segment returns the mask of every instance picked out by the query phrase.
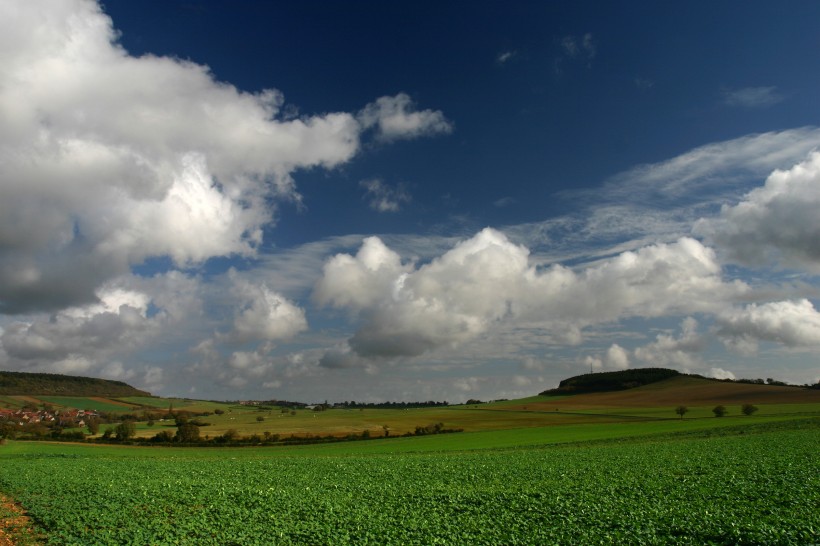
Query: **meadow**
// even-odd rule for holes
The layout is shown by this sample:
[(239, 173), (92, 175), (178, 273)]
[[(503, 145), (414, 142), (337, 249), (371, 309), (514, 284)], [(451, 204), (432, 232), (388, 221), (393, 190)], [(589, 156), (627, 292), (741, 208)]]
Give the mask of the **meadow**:
[(578, 425), (290, 447), (199, 449), (75, 445), (11, 441), (0, 449), (0, 490), (21, 502), (44, 535), (45, 544), (221, 544), (807, 544), (818, 541), (820, 492), (820, 421), (817, 417), (737, 418), (701, 420)]

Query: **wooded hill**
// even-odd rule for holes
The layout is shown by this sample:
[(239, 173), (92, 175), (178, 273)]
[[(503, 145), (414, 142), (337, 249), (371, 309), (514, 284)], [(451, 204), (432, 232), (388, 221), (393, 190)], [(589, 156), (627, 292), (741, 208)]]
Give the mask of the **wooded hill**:
[(640, 368), (617, 371), (585, 374), (562, 380), (557, 388), (541, 392), (541, 395), (576, 394), (625, 390), (665, 380), (682, 374), (674, 370), (662, 368)]
[(42, 373), (35, 373), (0, 371), (0, 395), (35, 395), (93, 397), (113, 397), (152, 396), (148, 392), (137, 389), (123, 382), (95, 378)]

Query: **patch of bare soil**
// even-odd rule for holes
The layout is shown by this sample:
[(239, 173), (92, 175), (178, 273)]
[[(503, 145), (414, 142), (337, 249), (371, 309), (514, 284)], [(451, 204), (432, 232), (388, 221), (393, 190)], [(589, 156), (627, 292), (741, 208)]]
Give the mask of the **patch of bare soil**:
[(30, 519), (22, 508), (7, 497), (0, 495), (0, 546), (33, 546), (42, 544), (42, 537), (34, 531)]

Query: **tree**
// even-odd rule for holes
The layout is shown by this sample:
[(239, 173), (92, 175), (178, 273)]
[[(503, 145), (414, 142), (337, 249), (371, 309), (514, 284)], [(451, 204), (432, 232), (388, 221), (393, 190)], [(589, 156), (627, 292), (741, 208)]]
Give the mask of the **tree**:
[(178, 442), (185, 443), (191, 443), (199, 441), (200, 431), (199, 426), (189, 423), (185, 423), (178, 426), (175, 438)]
[(675, 413), (679, 415), (682, 420), (684, 415), (685, 414), (689, 411), (687, 407), (682, 405), (680, 405), (675, 409)]
[(90, 434), (94, 435), (98, 434), (99, 430), (100, 423), (98, 418), (94, 417), (89, 417), (86, 421), (86, 426)]
[(135, 436), (136, 432), (136, 427), (133, 421), (128, 420), (121, 423), (115, 428), (115, 436), (118, 441), (125, 441)]
[(716, 417), (721, 417), (725, 416), (728, 412), (727, 408), (723, 405), (719, 405), (715, 407), (712, 411)]
[(744, 404), (741, 409), (742, 413), (747, 416), (749, 416), (758, 411), (757, 407), (751, 404)]

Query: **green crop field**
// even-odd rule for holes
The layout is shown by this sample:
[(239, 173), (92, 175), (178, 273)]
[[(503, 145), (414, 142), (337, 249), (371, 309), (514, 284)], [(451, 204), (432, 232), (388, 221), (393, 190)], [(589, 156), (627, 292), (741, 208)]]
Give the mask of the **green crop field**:
[(820, 541), (820, 418), (773, 416), (765, 418), (736, 418), (579, 425), (377, 440), (297, 447), (200, 449), (119, 447), (12, 442), (0, 447), (0, 491), (20, 501), (50, 544), (238, 544), (808, 544)]
[(0, 407), (5, 408), (12, 408), (16, 409), (22, 407), (25, 403), (13, 396), (5, 396), (0, 396)]
[(231, 407), (231, 405), (221, 402), (214, 402), (177, 398), (166, 398), (136, 396), (119, 398), (118, 400), (128, 403), (161, 410), (168, 410), (171, 406), (175, 410), (194, 411), (192, 412), (205, 411), (213, 411), (218, 408), (223, 409)]
[(132, 411), (139, 408), (138, 406), (112, 400), (99, 398), (87, 397), (51, 396), (38, 396), (39, 400), (56, 406), (87, 410), (92, 410), (106, 412), (123, 412)]

